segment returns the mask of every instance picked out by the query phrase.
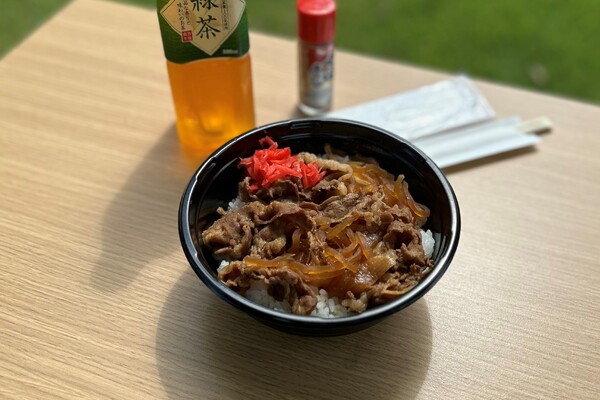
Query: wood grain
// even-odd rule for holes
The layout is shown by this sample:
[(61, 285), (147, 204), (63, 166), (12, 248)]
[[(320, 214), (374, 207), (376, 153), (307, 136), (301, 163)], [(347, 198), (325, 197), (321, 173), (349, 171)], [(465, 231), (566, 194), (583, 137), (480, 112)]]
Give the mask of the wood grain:
[[(177, 231), (177, 208), (182, 189), (199, 161), (182, 153), (176, 139), (171, 101), (156, 18), (152, 11), (102, 1), (76, 0), (0, 62), (0, 399), (140, 398), (145, 399), (307, 399), (515, 399), (597, 399), (600, 392), (600, 331), (599, 214), (600, 184), (600, 109), (596, 106), (477, 81), (499, 115), (549, 116), (557, 127), (535, 150), (510, 154), (446, 171), (461, 203), (464, 227), (456, 259), (440, 283), (418, 303), (367, 331), (341, 338), (313, 339), (288, 336), (265, 327), (221, 302), (194, 277), (180, 249)], [(343, 107), (434, 82), (448, 75), (338, 51), (336, 55), (335, 106)], [(255, 33), (251, 36), (257, 118), (261, 124), (296, 115), (295, 43)]]

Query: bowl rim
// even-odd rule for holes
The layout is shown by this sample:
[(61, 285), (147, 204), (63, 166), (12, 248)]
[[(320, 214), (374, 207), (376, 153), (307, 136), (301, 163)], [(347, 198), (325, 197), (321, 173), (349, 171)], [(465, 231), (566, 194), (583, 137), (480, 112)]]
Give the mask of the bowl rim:
[[(287, 325), (310, 326), (316, 328), (328, 328), (360, 325), (386, 317), (410, 305), (419, 299), (432, 288), (447, 270), (454, 256), (459, 242), (461, 226), (460, 211), (454, 190), (441, 170), (431, 159), (413, 144), (401, 137), (381, 128), (360, 122), (335, 118), (312, 118), (308, 119), (290, 119), (259, 126), (236, 137), (223, 144), (203, 161), (191, 178), (182, 195), (179, 210), (179, 234), (182, 247), (188, 262), (196, 274), (207, 287), (223, 300), (250, 315), (262, 319), (269, 319)], [(435, 262), (430, 273), (408, 292), (386, 303), (367, 310), (362, 313), (348, 316), (330, 318), (300, 315), (274, 310), (251, 301), (228, 287), (221, 281), (210, 273), (210, 269), (198, 258), (198, 253), (194, 245), (190, 229), (190, 210), (191, 196), (201, 175), (212, 169), (212, 161), (236, 143), (264, 131), (285, 126), (292, 128), (294, 124), (311, 124), (329, 123), (349, 124), (385, 135), (407, 146), (418, 154), (432, 171), (440, 182), (448, 199), (451, 215), (450, 228), (452, 233), (449, 235), (447, 248)]]

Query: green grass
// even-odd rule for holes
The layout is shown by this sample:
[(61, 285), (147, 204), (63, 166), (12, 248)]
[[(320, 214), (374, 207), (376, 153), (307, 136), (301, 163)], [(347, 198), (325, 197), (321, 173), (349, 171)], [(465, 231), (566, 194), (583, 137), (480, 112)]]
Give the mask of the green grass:
[[(439, 0), (338, 0), (338, 11), (336, 44), (340, 48), (452, 72), (465, 72), (471, 75), (504, 83), (600, 103), (600, 0), (463, 0), (459, 1)], [(0, 15), (0, 54), (13, 46), (56, 8), (64, 4), (65, 0), (21, 0), (10, 3)], [(295, 0), (247, 0), (251, 29), (291, 37), (295, 35)], [(127, 0), (131, 3), (151, 7), (156, 3), (152, 0)]]
[(30, 0), (6, 1), (2, 3), (0, 14), (0, 58), (13, 47), (17, 44), (63, 6), (68, 3), (68, 0)]

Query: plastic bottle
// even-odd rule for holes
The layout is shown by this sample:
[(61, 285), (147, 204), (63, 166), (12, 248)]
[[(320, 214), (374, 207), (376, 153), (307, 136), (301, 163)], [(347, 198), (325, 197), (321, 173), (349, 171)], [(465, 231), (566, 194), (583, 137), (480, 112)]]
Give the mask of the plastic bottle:
[(331, 109), (333, 96), (333, 65), (336, 3), (332, 0), (297, 0), (297, 16), (299, 59), (299, 110), (306, 115), (315, 115), (323, 113)]
[(184, 146), (204, 152), (213, 150), (229, 139), (255, 127), (254, 110), (247, 16), (244, 0), (157, 0), (157, 9), (170, 83), (177, 119), (177, 128), (180, 140)]

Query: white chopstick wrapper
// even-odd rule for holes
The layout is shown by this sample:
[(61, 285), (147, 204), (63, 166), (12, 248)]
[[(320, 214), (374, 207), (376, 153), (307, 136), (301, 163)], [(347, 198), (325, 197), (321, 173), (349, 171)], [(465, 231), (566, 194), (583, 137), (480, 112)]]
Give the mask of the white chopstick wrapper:
[(537, 135), (521, 131), (521, 119), (517, 117), (509, 118), (477, 126), (417, 139), (411, 142), (424, 152), (441, 168), (447, 167), (489, 156), (534, 145), (541, 140)]
[(465, 76), (459, 76), (452, 79), (442, 81), (413, 90), (326, 114), (326, 117), (347, 119), (366, 123), (378, 126), (411, 141), (429, 135), (489, 120), (496, 115), (483, 95), (476, 88), (470, 79)]

